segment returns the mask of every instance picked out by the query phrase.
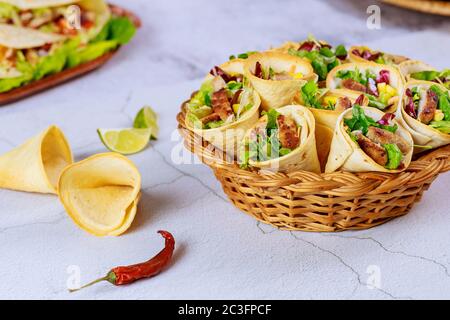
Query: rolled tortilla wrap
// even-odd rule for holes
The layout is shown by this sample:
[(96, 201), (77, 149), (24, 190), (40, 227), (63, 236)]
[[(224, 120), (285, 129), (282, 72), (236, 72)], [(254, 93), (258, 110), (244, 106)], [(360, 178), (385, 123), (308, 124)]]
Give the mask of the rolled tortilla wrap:
[[(402, 163), (405, 165), (402, 168), (394, 170), (390, 170), (374, 161), (371, 157), (362, 150), (358, 143), (351, 138), (347, 131), (344, 123), (344, 119), (352, 117), (353, 110), (349, 109), (339, 117), (332, 142), (328, 159), (326, 166), (325, 172), (330, 173), (339, 170), (353, 172), (366, 172), (370, 171), (394, 173), (403, 171), (408, 167), (411, 162), (413, 151), (413, 141), (411, 136), (408, 131), (404, 128), (394, 119), (394, 123), (398, 125), (397, 133), (408, 143), (408, 152), (403, 155)], [(378, 122), (384, 115), (384, 113), (375, 108), (363, 107), (364, 113)]]
[[(111, 14), (109, 7), (105, 0), (3, 0), (2, 2), (12, 5), (21, 11), (25, 11), (38, 9), (55, 8), (62, 7), (60, 8), (68, 7), (71, 5), (77, 5), (81, 10), (85, 10), (94, 14), (95, 14), (95, 18), (94, 25), (87, 30), (81, 29), (82, 31), (76, 33), (85, 35), (88, 40), (95, 38), (100, 32), (106, 24), (110, 18)], [(79, 13), (75, 10), (71, 11), (70, 9), (65, 8), (67, 10), (63, 13), (70, 19), (75, 19), (70, 23), (74, 23), (79, 17), (69, 17)], [(54, 31), (45, 31), (49, 33), (54, 33)], [(21, 26), (29, 28), (28, 26), (19, 25)]]
[[(389, 71), (389, 87), (382, 83), (379, 84), (375, 83), (377, 90), (380, 90), (380, 85), (387, 91), (383, 93), (387, 100), (388, 101), (383, 102), (379, 100), (382, 98), (380, 91), (380, 97), (374, 97), (375, 102), (369, 101), (369, 105), (375, 107), (378, 103), (382, 103), (386, 107), (382, 111), (384, 112), (395, 113), (401, 103), (401, 94), (404, 88), (404, 80), (397, 67), (365, 62), (367, 63), (350, 63), (341, 65), (333, 69), (328, 75), (326, 82), (326, 87), (329, 89), (348, 89), (359, 93), (363, 92), (359, 90), (355, 90), (343, 87), (343, 80), (338, 77), (339, 73), (352, 72), (358, 72), (365, 76), (369, 72), (378, 78), (381, 72), (385, 71)], [(394, 93), (390, 92), (393, 88)], [(370, 93), (367, 90), (366, 93)]]
[(187, 128), (219, 149), (227, 152), (231, 156), (236, 155), (239, 148), (239, 144), (242, 140), (247, 130), (257, 122), (259, 117), (259, 110), (261, 103), (259, 95), (252, 89), (246, 88), (242, 94), (240, 103), (241, 107), (252, 103), (251, 109), (246, 111), (242, 116), (229, 123), (217, 128), (207, 129), (200, 128), (191, 121), (189, 117), (189, 111), (186, 117), (185, 123)]
[(404, 56), (391, 54), (384, 52), (373, 50), (365, 46), (352, 46), (349, 50), (349, 58), (350, 62), (357, 63), (375, 62), (376, 63), (390, 65), (398, 65), (410, 59)]
[(51, 126), (35, 137), (31, 138), (22, 145), (0, 157), (0, 188), (4, 188), (21, 191), (53, 194), (57, 193), (56, 187), (60, 174), (65, 167), (73, 162), (71, 150), (69, 145), (63, 133), (55, 126)]
[[(248, 164), (249, 166), (263, 170), (285, 172), (290, 172), (300, 170), (310, 171), (316, 173), (320, 173), (320, 164), (317, 153), (315, 136), (316, 128), (314, 117), (309, 109), (305, 107), (297, 105), (289, 105), (275, 110), (282, 115), (292, 117), (296, 124), (300, 129), (300, 139), (298, 147), (294, 149), (288, 154), (271, 160), (263, 161), (256, 161), (250, 157)], [(252, 136), (252, 131), (258, 127), (267, 127), (268, 118), (266, 114), (247, 132), (244, 138), (243, 145), (247, 148)], [(240, 159), (245, 158), (241, 153)]]
[[(275, 52), (267, 52), (251, 55), (247, 60), (244, 69), (244, 74), (251, 84), (261, 97), (262, 106), (265, 111), (271, 108), (278, 108), (292, 103), (295, 97), (299, 93), (299, 88), (309, 80), (313, 80), (317, 81), (317, 74), (316, 76), (310, 63), (303, 59), (286, 54)], [(280, 72), (289, 73), (293, 79), (285, 80), (267, 80), (259, 78), (254, 75), (255, 69), (257, 61), (261, 64), (263, 69), (269, 70), (271, 67), (276, 73)]]
[(413, 80), (415, 79), (411, 79), (411, 74), (418, 73), (416, 72), (431, 71), (438, 71), (433, 67), (423, 62), (418, 60), (408, 60), (410, 61), (405, 61), (400, 64), (399, 63), (399, 68), (402, 75), (405, 77), (406, 81)]
[(117, 236), (125, 232), (130, 226), (135, 217), (140, 196), (141, 176), (135, 165), (126, 157), (116, 153), (105, 153), (96, 155), (69, 166), (62, 172), (59, 182), (59, 198), (69, 215), (80, 228), (96, 236)]
[[(414, 144), (416, 145), (416, 153), (450, 144), (450, 134), (442, 132), (424, 123), (423, 123), (412, 117), (406, 112), (405, 107), (408, 103), (408, 98), (406, 94), (404, 94), (402, 100), (402, 107), (397, 111), (396, 115), (403, 125), (411, 134), (414, 140)], [(405, 90), (414, 88), (415, 87), (422, 88), (427, 91), (432, 86), (436, 86), (445, 92), (449, 92), (446, 88), (436, 83), (424, 81), (412, 80), (405, 85)]]

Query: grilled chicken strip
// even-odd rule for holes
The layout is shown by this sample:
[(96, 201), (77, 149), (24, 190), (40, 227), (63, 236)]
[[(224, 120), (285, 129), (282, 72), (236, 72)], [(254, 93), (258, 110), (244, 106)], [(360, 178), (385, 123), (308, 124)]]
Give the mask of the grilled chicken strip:
[(366, 93), (367, 91), (367, 87), (362, 84), (352, 79), (346, 79), (342, 81), (342, 86), (347, 89)]
[(396, 144), (399, 148), (403, 154), (408, 153), (409, 147), (407, 141), (400, 136), (392, 132), (379, 128), (373, 127), (369, 127), (367, 136), (370, 140), (374, 142), (382, 145), (387, 144)]
[(438, 103), (438, 98), (436, 94), (436, 93), (429, 89), (426, 93), (425, 98), (423, 95), (422, 97), (419, 104), (418, 113), (418, 120), (423, 123), (425, 124), (429, 124), (434, 118), (435, 113), (437, 109)]
[(219, 115), (221, 120), (225, 121), (232, 115), (234, 115), (233, 110), (229, 101), (227, 93), (225, 89), (222, 89), (212, 94), (212, 103), (213, 113), (215, 113)]
[(279, 132), (279, 137), (280, 143), (283, 148), (294, 149), (298, 147), (300, 142), (300, 139), (297, 126), (294, 120), (290, 117), (284, 116), (285, 115), (280, 115), (277, 120), (278, 124)]
[(221, 120), (220, 116), (218, 114), (214, 113), (211, 114), (201, 119), (201, 122), (204, 124), (206, 124), (213, 121), (217, 121)]
[(385, 148), (378, 144), (372, 141), (368, 138), (364, 136), (361, 132), (360, 132), (356, 134), (356, 135), (358, 143), (362, 150), (378, 164), (385, 167), (388, 162), (388, 157)]
[(346, 97), (339, 97), (335, 106), (335, 110), (341, 112), (342, 112), (352, 107), (352, 103), (350, 99)]

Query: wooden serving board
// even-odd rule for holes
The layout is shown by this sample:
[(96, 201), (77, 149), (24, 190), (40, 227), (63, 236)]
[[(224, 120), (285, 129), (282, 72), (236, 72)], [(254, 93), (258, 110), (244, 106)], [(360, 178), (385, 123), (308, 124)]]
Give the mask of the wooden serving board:
[(450, 16), (450, 1), (434, 0), (383, 0), (383, 2), (400, 7), (421, 12), (426, 13), (445, 16)]
[[(107, 53), (99, 58), (72, 68), (64, 70), (56, 74), (50, 75), (42, 79), (35, 81), (23, 86), (4, 93), (0, 93), (0, 106), (4, 106), (8, 104), (30, 96), (43, 91), (54, 87), (71, 80), (84, 75), (101, 67), (108, 61), (118, 52), (119, 49)], [(135, 24), (138, 29), (141, 25), (141, 20), (133, 13), (120, 7), (114, 5), (110, 5), (111, 10), (115, 15), (127, 17)]]

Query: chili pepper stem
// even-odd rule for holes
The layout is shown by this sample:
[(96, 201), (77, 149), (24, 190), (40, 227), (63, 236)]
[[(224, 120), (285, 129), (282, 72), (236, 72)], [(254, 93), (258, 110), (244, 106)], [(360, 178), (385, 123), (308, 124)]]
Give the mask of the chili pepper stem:
[(79, 288), (75, 289), (69, 289), (69, 292), (74, 292), (78, 291), (87, 287), (89, 287), (95, 284), (103, 281), (107, 281), (113, 284), (115, 283), (116, 278), (114, 273), (113, 272), (109, 272), (106, 276), (95, 280)]

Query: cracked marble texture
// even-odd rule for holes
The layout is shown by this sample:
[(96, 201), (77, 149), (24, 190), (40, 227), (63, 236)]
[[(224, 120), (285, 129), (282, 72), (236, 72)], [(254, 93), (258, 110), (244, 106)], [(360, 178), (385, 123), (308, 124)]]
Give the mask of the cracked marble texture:
[[(0, 299), (24, 298), (65, 299), (269, 299), (395, 299), (450, 298), (449, 199), (450, 175), (441, 175), (410, 214), (376, 228), (363, 231), (334, 234), (318, 234), (279, 231), (240, 212), (229, 203), (209, 168), (199, 164), (180, 163), (181, 158), (195, 160), (181, 145), (175, 118), (179, 106), (200, 83), (200, 79), (212, 65), (220, 63), (231, 53), (263, 48), (291, 39), (302, 39), (310, 32), (335, 44), (366, 43), (374, 47), (426, 60), (440, 68), (448, 67), (450, 47), (450, 22), (448, 18), (437, 18), (382, 6), (382, 31), (366, 30), (366, 7), (376, 1), (339, 0), (267, 1), (230, 0), (226, 2), (206, 0), (187, 1), (175, 0), (135, 1), (115, 0), (141, 14), (145, 25), (132, 43), (101, 70), (58, 88), (0, 109), (0, 152), (3, 153), (51, 124), (57, 124), (67, 135), (77, 160), (106, 150), (97, 137), (96, 128), (130, 127), (131, 120), (142, 105), (149, 104), (160, 114), (161, 138), (140, 154), (129, 156), (139, 168), (143, 178), (142, 199), (136, 219), (128, 233), (118, 238), (96, 238), (77, 228), (67, 215), (56, 197), (0, 190)], [(172, 266), (156, 278), (119, 288), (104, 284), (73, 294), (67, 293), (70, 265), (79, 267), (82, 284), (100, 276), (114, 266), (143, 261), (160, 250), (163, 242), (155, 232), (164, 228), (175, 234), (177, 249)]]

